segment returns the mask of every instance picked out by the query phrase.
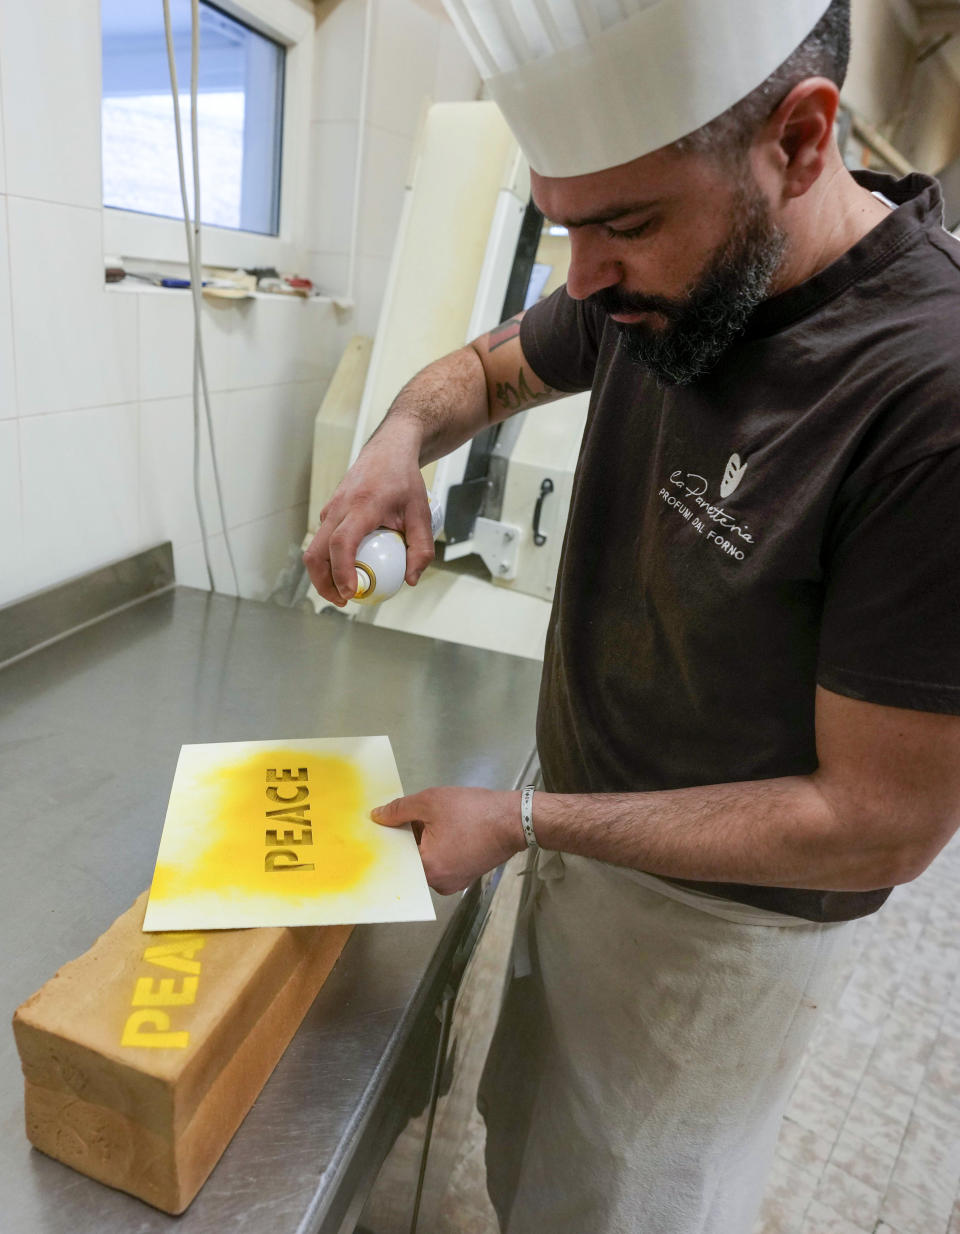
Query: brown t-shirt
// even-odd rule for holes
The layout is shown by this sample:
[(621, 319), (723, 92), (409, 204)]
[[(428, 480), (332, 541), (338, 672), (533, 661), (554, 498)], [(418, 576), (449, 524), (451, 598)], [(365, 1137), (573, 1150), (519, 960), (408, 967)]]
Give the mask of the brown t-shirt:
[[(655, 790), (811, 773), (817, 766), (813, 709), (816, 684), (849, 697), (922, 711), (960, 713), (960, 243), (942, 230), (940, 188), (927, 176), (891, 177), (858, 173), (861, 181), (899, 206), (847, 254), (808, 281), (761, 304), (744, 335), (710, 374), (685, 387), (662, 389), (619, 348), (615, 324), (561, 290), (527, 312), (520, 335), (526, 358), (545, 383), (564, 391), (593, 390), (576, 476), (546, 650), (537, 740), (547, 789), (564, 793)], [(820, 921), (851, 919), (878, 909), (890, 891), (846, 892), (698, 882), (687, 884), (723, 897)]]

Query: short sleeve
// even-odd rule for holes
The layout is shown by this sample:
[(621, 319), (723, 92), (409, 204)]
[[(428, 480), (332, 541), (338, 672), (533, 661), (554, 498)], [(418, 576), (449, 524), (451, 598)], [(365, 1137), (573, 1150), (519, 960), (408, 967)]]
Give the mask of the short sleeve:
[(552, 388), (570, 393), (588, 390), (593, 384), (602, 329), (595, 313), (585, 302), (572, 299), (561, 286), (552, 295), (532, 306), (522, 318), (520, 340), (524, 356), (541, 380)]
[(925, 458), (870, 484), (861, 495), (843, 501), (827, 550), (825, 603), (819, 653), (818, 682), (827, 689), (865, 701), (917, 710), (960, 714), (960, 449)]

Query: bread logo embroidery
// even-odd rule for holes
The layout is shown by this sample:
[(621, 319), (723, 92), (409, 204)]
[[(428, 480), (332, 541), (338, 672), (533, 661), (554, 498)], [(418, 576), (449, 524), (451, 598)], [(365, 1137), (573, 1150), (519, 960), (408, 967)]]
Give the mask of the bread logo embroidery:
[(725, 499), (731, 495), (738, 487), (746, 470), (747, 462), (741, 463), (740, 456), (734, 452), (730, 457), (726, 465), (720, 489), (721, 498)]

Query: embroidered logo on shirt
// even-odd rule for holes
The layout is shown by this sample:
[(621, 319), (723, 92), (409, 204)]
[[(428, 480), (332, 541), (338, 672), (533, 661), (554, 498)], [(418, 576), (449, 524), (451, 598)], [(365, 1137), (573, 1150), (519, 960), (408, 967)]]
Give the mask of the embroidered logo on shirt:
[(727, 498), (736, 490), (740, 483), (746, 470), (747, 462), (741, 463), (738, 453), (733, 453), (727, 463), (721, 484), (720, 491), (721, 498)]
[[(660, 499), (684, 519), (690, 528), (719, 551), (738, 561), (743, 561), (754, 543), (754, 537), (746, 523), (740, 523), (738, 517), (708, 496), (709, 483), (704, 476), (678, 468), (670, 474), (668, 482), (659, 491)], [(728, 462), (721, 489), (724, 498), (739, 485), (747, 466), (735, 453)]]

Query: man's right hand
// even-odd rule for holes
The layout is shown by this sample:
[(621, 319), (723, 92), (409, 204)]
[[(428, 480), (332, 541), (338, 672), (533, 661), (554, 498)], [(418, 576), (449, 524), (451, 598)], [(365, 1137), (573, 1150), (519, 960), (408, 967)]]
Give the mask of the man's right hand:
[(413, 586), (434, 556), (430, 512), (420, 466), (447, 454), (479, 431), (528, 408), (564, 396), (537, 378), (520, 347), (520, 314), (462, 348), (424, 367), (401, 391), (375, 435), (370, 439), (322, 512), (320, 527), (304, 556), (305, 567), (320, 596), (340, 607), (356, 594), (355, 552), (364, 535), (384, 526), (403, 534), (407, 545), (406, 582)]
[(390, 418), (367, 444), (321, 512), (321, 524), (303, 559), (309, 575), (320, 596), (341, 608), (356, 594), (357, 582), (355, 563), (357, 547), (365, 535), (383, 526), (401, 533), (407, 544), (406, 583), (414, 585), (428, 564), (434, 560), (434, 545), (427, 493), (419, 467), (419, 435), (402, 421)]

